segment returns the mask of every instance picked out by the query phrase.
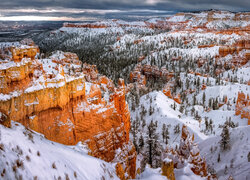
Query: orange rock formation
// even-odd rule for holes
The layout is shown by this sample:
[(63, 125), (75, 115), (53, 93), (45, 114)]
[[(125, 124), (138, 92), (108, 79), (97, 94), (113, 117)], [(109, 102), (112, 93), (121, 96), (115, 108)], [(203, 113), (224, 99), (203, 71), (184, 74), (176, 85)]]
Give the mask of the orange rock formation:
[(169, 180), (175, 180), (174, 168), (174, 164), (172, 160), (167, 158), (165, 159), (164, 160), (162, 164), (162, 175), (166, 176)]
[(183, 125), (181, 134), (181, 138), (179, 147), (176, 149), (167, 149), (166, 151), (166, 155), (165, 155), (167, 158), (172, 160), (175, 168), (179, 168), (184, 166), (184, 161), (186, 161), (191, 164), (191, 170), (197, 175), (210, 179), (213, 177), (212, 176), (208, 174), (205, 159), (201, 158), (200, 153), (198, 147), (196, 143), (194, 143), (194, 135), (190, 135), (187, 129), (187, 126)]
[[(135, 178), (136, 151), (133, 145), (129, 140), (130, 120), (130, 114), (128, 106), (125, 99), (126, 91), (124, 81), (120, 79), (117, 89), (111, 80), (98, 74), (96, 67), (86, 64), (82, 65), (75, 53), (64, 53), (58, 56), (55, 55), (43, 65), (43, 60), (33, 59), (39, 51), (27, 46), (23, 49), (12, 48), (12, 50), (15, 54), (13, 60), (16, 62), (8, 61), (4, 64), (0, 64), (0, 91), (1, 95), (0, 102), (0, 123), (10, 127), (10, 119), (21, 123), (25, 126), (45, 135), (47, 139), (68, 145), (74, 145), (80, 141), (88, 145), (90, 150), (89, 154), (109, 162), (121, 163), (117, 169), (122, 172), (121, 167), (124, 169), (124, 178)], [(118, 153), (115, 151), (120, 148), (123, 155), (121, 162), (117, 160)], [(66, 71), (73, 65), (82, 70)], [(49, 75), (49, 68), (57, 73)], [(31, 48), (31, 54), (28, 53)]]
[(250, 100), (249, 95), (245, 95), (244, 93), (240, 92), (238, 92), (238, 96), (236, 106), (235, 115), (240, 115), (242, 119), (243, 118), (249, 119), (248, 120), (248, 125), (250, 125)]

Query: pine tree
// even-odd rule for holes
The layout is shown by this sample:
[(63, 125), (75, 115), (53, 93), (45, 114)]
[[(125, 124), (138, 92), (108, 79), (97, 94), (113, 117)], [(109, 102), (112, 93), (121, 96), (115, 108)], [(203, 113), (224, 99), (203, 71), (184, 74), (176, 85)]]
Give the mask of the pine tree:
[(212, 108), (212, 99), (210, 97), (209, 102), (209, 107)]
[(221, 158), (220, 157), (220, 152), (218, 155), (217, 162), (220, 162)]
[(145, 125), (146, 127), (146, 123), (145, 119), (142, 119), (142, 127), (144, 130)]
[(169, 136), (169, 132), (168, 128), (166, 128), (165, 133), (165, 143), (168, 144), (168, 141), (170, 137)]
[(196, 85), (197, 85), (197, 88), (199, 88), (200, 84), (200, 78), (198, 77)]
[(189, 81), (187, 77), (186, 80), (186, 89), (189, 89)]
[(206, 96), (204, 91), (203, 93), (203, 98), (202, 96), (203, 106), (205, 106)]
[(194, 95), (193, 98), (193, 107), (196, 103), (196, 95)]
[(178, 123), (174, 128), (174, 132), (175, 134), (180, 133), (180, 125)]
[(163, 142), (165, 140), (165, 136), (166, 124), (164, 123), (162, 127), (162, 136)]
[(152, 120), (151, 120), (150, 124), (146, 127), (148, 128), (147, 135), (148, 135), (146, 141), (147, 148), (146, 150), (148, 163), (153, 167), (155, 168), (160, 166), (161, 160), (161, 146), (159, 142), (159, 137), (156, 131), (156, 125), (154, 124)]
[(137, 152), (138, 152), (137, 138), (134, 136), (133, 137), (133, 143)]
[(173, 109), (176, 110), (176, 103), (174, 101)]
[(210, 119), (209, 124), (209, 128), (212, 134), (213, 128), (213, 121), (214, 120)]
[(143, 134), (141, 134), (138, 141), (138, 148), (137, 153), (141, 153), (140, 152), (144, 147), (144, 139), (142, 135)]
[(153, 113), (154, 111), (154, 109), (151, 105), (150, 103), (149, 113), (150, 117)]
[(225, 165), (224, 174), (228, 174), (228, 169), (227, 165)]
[(184, 110), (184, 105), (181, 105), (179, 110), (182, 114)]
[(207, 131), (209, 126), (208, 119), (208, 117), (205, 117), (205, 130)]
[(230, 148), (230, 138), (229, 129), (227, 125), (224, 125), (223, 128), (222, 132), (220, 136), (221, 136), (220, 144), (222, 149), (225, 150), (226, 150)]

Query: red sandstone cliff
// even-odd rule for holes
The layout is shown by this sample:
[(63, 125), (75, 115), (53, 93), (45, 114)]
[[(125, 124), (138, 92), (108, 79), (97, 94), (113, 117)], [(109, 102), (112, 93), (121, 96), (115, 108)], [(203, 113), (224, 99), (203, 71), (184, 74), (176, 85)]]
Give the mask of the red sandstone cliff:
[[(109, 162), (119, 163), (123, 169), (125, 178), (135, 178), (136, 154), (133, 144), (129, 141), (130, 117), (128, 106), (125, 100), (125, 86), (123, 80), (119, 80), (119, 86), (116, 88), (111, 80), (103, 76), (99, 75), (95, 67), (87, 64), (82, 65), (75, 53), (69, 53), (57, 52), (48, 59), (34, 59), (40, 49), (34, 46), (22, 45), (19, 47), (11, 47), (12, 57), (0, 64), (0, 91), (1, 95), (0, 102), (0, 123), (10, 127), (10, 120), (16, 121), (21, 123), (25, 126), (45, 135), (47, 139), (68, 145), (73, 145), (80, 141), (87, 144), (89, 148), (89, 154)], [(117, 157), (121, 156), (115, 151), (120, 148), (123, 155), (122, 159)]]

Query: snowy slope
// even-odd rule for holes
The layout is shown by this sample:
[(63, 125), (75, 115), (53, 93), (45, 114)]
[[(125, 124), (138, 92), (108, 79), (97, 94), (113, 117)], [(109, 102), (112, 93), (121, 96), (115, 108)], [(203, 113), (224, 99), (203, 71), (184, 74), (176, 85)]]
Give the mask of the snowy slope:
[(138, 176), (138, 179), (143, 180), (167, 180), (167, 177), (161, 175), (161, 170), (160, 168), (154, 169), (153, 169), (148, 166), (146, 166), (144, 171), (140, 176), (139, 178)]
[[(205, 128), (204, 122), (202, 120), (201, 124), (191, 116), (183, 114), (179, 112), (179, 106), (176, 102), (176, 111), (173, 108), (174, 101), (166, 96), (161, 92), (154, 91), (141, 97), (139, 104), (133, 112), (131, 109), (131, 116), (132, 120), (138, 119), (145, 119), (147, 124), (149, 124), (151, 120), (158, 122), (157, 131), (162, 142), (161, 132), (163, 123), (165, 123), (169, 129), (169, 135), (170, 137), (168, 146), (174, 147), (179, 144), (180, 139), (180, 135), (174, 133), (174, 126), (180, 123), (180, 128), (183, 124), (187, 125), (188, 129), (191, 134), (194, 133), (195, 137), (195, 142), (198, 142), (201, 150), (201, 156), (205, 158), (209, 166), (215, 169), (220, 180), (226, 179), (230, 175), (234, 176), (235, 180), (248, 179), (250, 178), (250, 165), (247, 161), (247, 157), (250, 147), (250, 127), (246, 126), (247, 121), (246, 120), (234, 115), (235, 113), (234, 109), (228, 110), (222, 106), (219, 110), (212, 110), (209, 112), (204, 112), (203, 107), (198, 105), (194, 106), (201, 116), (203, 118), (208, 117), (214, 121), (214, 128), (215, 134), (207, 134), (206, 136), (202, 130)], [(226, 119), (230, 117), (234, 123), (238, 123), (240, 127), (231, 130), (231, 141), (232, 147), (230, 151), (222, 152), (221, 155), (221, 162), (217, 163), (218, 154), (220, 150), (219, 144), (221, 129), (219, 126), (225, 123)], [(235, 95), (234, 92), (238, 91), (239, 83), (231, 86), (231, 90), (229, 90), (230, 86), (214, 86), (206, 92), (207, 97), (217, 94), (222, 97), (224, 93), (227, 93), (229, 100)], [(177, 180), (186, 180), (203, 179), (193, 173), (187, 163), (182, 169), (175, 169), (175, 175)], [(161, 174), (160, 170), (152, 169), (146, 167), (145, 172), (143, 172), (140, 178), (145, 179), (155, 179), (153, 177)], [(141, 125), (136, 136), (139, 137), (141, 133), (145, 138), (147, 135), (147, 128), (142, 128)], [(147, 112), (145, 116), (141, 116), (141, 113), (144, 108)], [(201, 100), (202, 91), (197, 95), (197, 99)], [(224, 175), (225, 164), (228, 168), (228, 172)], [(154, 109), (151, 115), (149, 113), (150, 106)], [(164, 148), (166, 147), (165, 143), (161, 142)], [(233, 161), (233, 165), (230, 169), (231, 161)], [(222, 89), (219, 92), (217, 88)], [(213, 145), (213, 151), (210, 150)], [(213, 91), (212, 88), (216, 88)], [(232, 91), (232, 93), (228, 92)]]
[[(221, 138), (220, 136), (213, 137), (208, 139), (204, 141), (199, 144), (201, 155), (206, 157), (207, 164), (211, 166), (212, 165), (214, 169), (217, 173), (219, 180), (223, 180), (228, 178), (231, 174), (235, 180), (250, 180), (250, 162), (248, 162), (248, 155), (250, 148), (250, 126), (245, 127), (240, 127), (230, 130), (230, 139), (231, 149), (226, 151), (221, 151), (219, 142)], [(217, 161), (219, 152), (220, 154), (220, 162)], [(225, 166), (227, 166), (227, 170), (225, 170)]]
[[(174, 100), (169, 98), (166, 96), (161, 92), (159, 92), (155, 91), (141, 97), (139, 106), (137, 107), (135, 111), (131, 111), (131, 119), (136, 119), (136, 116), (140, 118), (141, 118), (141, 114), (142, 108), (140, 107), (144, 106), (147, 111), (149, 112), (150, 104), (150, 99), (152, 99), (152, 103), (151, 105), (154, 110), (151, 116), (147, 113), (143, 118), (146, 120), (146, 124), (149, 124), (151, 120), (159, 122), (158, 123), (158, 127), (157, 131), (160, 135), (162, 130), (162, 125), (165, 123), (169, 128), (170, 136), (170, 140), (169, 145), (173, 147), (175, 147), (175, 145), (179, 143), (180, 138), (180, 134), (175, 134), (174, 131), (174, 126), (180, 124), (180, 127), (182, 127), (182, 124), (186, 124), (188, 128), (191, 133), (194, 133), (196, 142), (199, 142), (207, 138), (207, 136), (200, 132), (199, 124), (197, 120), (196, 120), (191, 117), (187, 117), (183, 116), (183, 114), (179, 112), (179, 104), (175, 103), (177, 107), (175, 111), (171, 106), (174, 105)], [(146, 133), (146, 128), (140, 131)]]
[(113, 179), (119, 179), (115, 174), (115, 169), (111, 164), (85, 154), (80, 146), (74, 147), (70, 147), (47, 140), (41, 135), (28, 130), (20, 124), (12, 122), (12, 128), (10, 129), (0, 125), (0, 171), (1, 175), (0, 179), (7, 180), (24, 178), (22, 179), (37, 179), (41, 180), (56, 179), (82, 179), (86, 180)]

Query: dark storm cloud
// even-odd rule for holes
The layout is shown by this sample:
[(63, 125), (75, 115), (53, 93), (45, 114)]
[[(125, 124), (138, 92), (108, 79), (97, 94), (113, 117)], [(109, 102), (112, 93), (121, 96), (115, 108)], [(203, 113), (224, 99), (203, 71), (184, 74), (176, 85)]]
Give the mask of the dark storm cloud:
[(43, 16), (71, 17), (73, 18), (82, 17), (109, 18), (124, 18), (129, 17), (154, 16), (158, 16), (167, 15), (179, 11), (192, 11), (212, 9), (235, 11), (249, 11), (250, 7), (250, 1), (246, 0), (1, 0), (0, 13), (0, 17), (9, 16), (13, 16), (36, 15)]
[(1, 0), (1, 8), (6, 8), (10, 9), (17, 8), (29, 8), (27, 7), (36, 8), (59, 7), (69, 8), (98, 9), (117, 9), (140, 8), (149, 8), (171, 10), (173, 9), (178, 10), (187, 10), (206, 9), (219, 7), (217, 8), (223, 8), (237, 11), (240, 10), (246, 10), (246, 11), (250, 9), (250, 1), (246, 0)]

